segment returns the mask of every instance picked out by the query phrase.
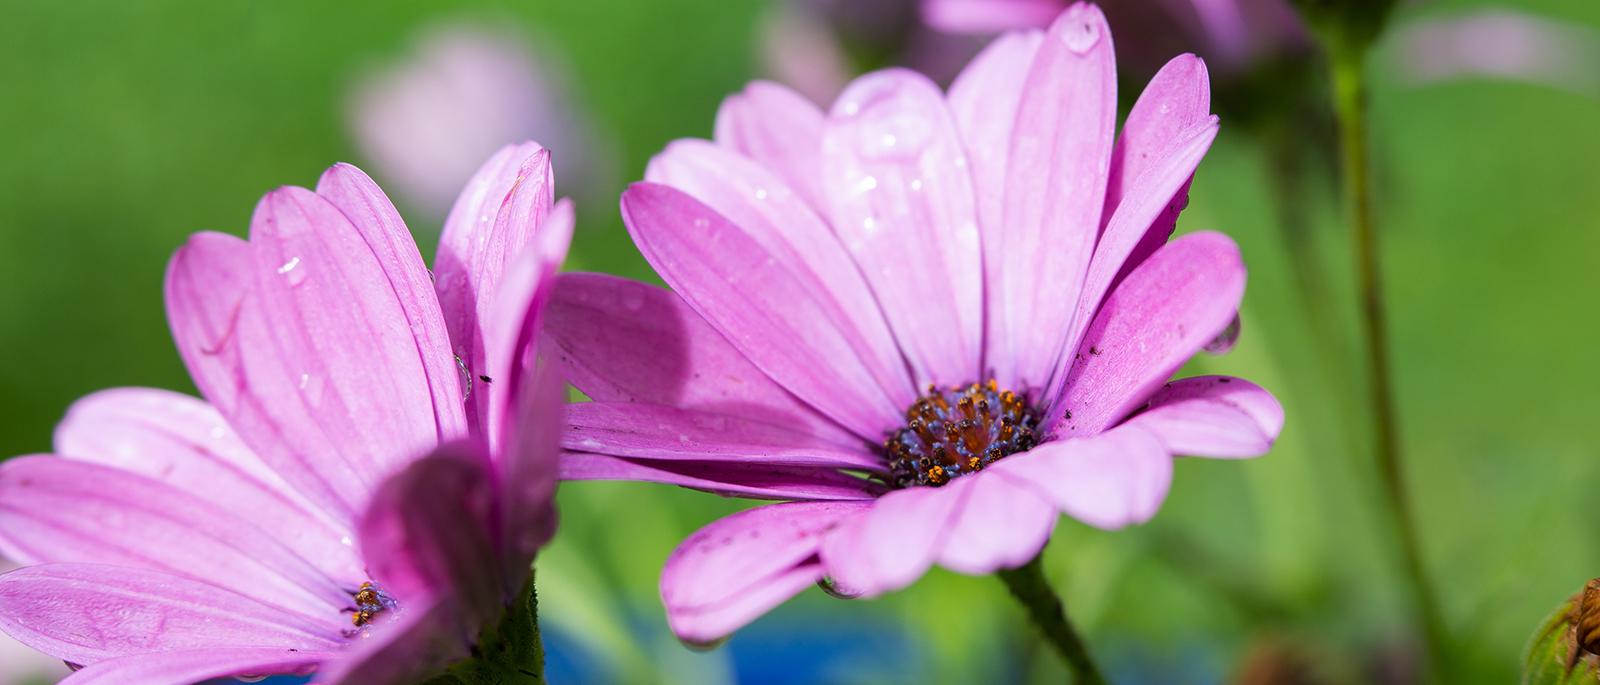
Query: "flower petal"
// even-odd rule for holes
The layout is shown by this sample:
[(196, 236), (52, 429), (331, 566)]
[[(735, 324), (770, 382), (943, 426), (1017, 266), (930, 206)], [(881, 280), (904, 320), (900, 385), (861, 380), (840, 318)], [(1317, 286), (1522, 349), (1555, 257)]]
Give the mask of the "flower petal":
[(199, 650), (169, 651), (123, 656), (98, 662), (80, 670), (61, 681), (60, 685), (171, 685), (175, 683), (195, 683), (233, 676), (304, 675), (330, 657), (332, 653), (305, 652), (294, 649), (226, 648), (213, 647)]
[(378, 262), (411, 328), (433, 399), (440, 441), (465, 437), (467, 430), (462, 405), (460, 376), (431, 275), (422, 259), (415, 240), (389, 199), (372, 179), (354, 165), (340, 163), (328, 169), (319, 180), (316, 192), (342, 211), (359, 233)]
[(1019, 106), (1028, 72), (1043, 39), (1043, 31), (1011, 32), (996, 39), (968, 64), (951, 85), (948, 95), (949, 107), (963, 138), (974, 185), (986, 272), (989, 276), (988, 308), (1001, 306), (992, 285), (1003, 263), (999, 241), (988, 237), (1003, 230), (1005, 181), (1009, 148)]
[(816, 285), (820, 297), (829, 297), (828, 305), (844, 318), (843, 327), (861, 332), (867, 346), (857, 351), (891, 399), (908, 404), (916, 397), (911, 381), (904, 372), (905, 362), (884, 318), (884, 313), (848, 252), (814, 210), (779, 179), (752, 162), (706, 141), (678, 140), (650, 161), (645, 180), (682, 190), (722, 216), (748, 236), (785, 269)]
[(1119, 421), (1149, 398), (1177, 369), (1230, 324), (1243, 296), (1246, 275), (1237, 247), (1230, 238), (1215, 232), (1196, 232), (1169, 243), (1131, 273), (1106, 302), (1084, 336), (1064, 390), (1048, 410), (1049, 420), (1058, 420), (1053, 433), (1065, 436), (1094, 435)]
[(718, 109), (714, 129), (715, 142), (757, 162), (774, 172), (813, 206), (821, 206), (820, 175), (821, 142), (824, 114), (803, 96), (785, 86), (767, 81), (753, 81), (740, 93), (727, 97)]
[(149, 569), (91, 564), (48, 564), (23, 568), (0, 575), (0, 630), (33, 648), (72, 663), (92, 664), (105, 659), (163, 651), (234, 648), (243, 645), (264, 649), (298, 649), (308, 652), (332, 650), (342, 643), (337, 615), (326, 621), (314, 621), (205, 582)]
[(421, 353), (413, 324), (377, 258), (361, 234), (337, 207), (318, 195), (300, 188), (284, 187), (264, 196), (252, 220), (251, 241), (256, 248), (256, 291), (269, 338), (241, 350), (279, 379), (273, 385), (262, 388), (257, 374), (249, 373), (248, 393), (261, 388), (262, 404), (277, 421), (276, 430), (252, 424), (236, 425), (245, 441), (265, 457), (269, 448), (318, 455), (336, 452), (369, 486), (356, 495), (361, 498), (378, 479), (451, 436), (441, 433), (427, 370), (438, 350)]
[[(300, 450), (288, 436), (291, 426), (315, 426), (299, 401), (279, 401), (280, 397), (294, 397), (299, 374), (288, 375), (282, 368), (255, 290), (255, 246), (227, 234), (204, 232), (195, 234), (173, 256), (166, 275), (165, 296), (168, 317), (177, 346), (197, 387), (239, 434), (272, 469), (342, 525), (352, 521), (356, 498), (367, 490), (363, 478), (341, 454), (318, 442), (324, 449)], [(283, 415), (300, 409), (298, 417)]]
[(1152, 397), (1149, 409), (1128, 420), (1125, 425), (1143, 428), (1157, 437), (1175, 454), (1222, 458), (1240, 458), (1260, 456), (1268, 451), (1282, 429), (1284, 418), (1283, 408), (1269, 392), (1246, 380), (1221, 376), (1204, 376), (1181, 379), (1166, 385)]
[(972, 181), (961, 140), (940, 89), (925, 77), (909, 70), (889, 69), (857, 78), (837, 100), (824, 130), (822, 168), (823, 186), (834, 228), (870, 284), (916, 376), (916, 385), (977, 381), (983, 322), (983, 269)]
[(394, 617), (373, 626), (372, 636), (325, 663), (316, 680), (319, 685), (410, 685), (440, 674), (448, 663), (468, 657), (467, 643), (463, 639), (455, 604), (447, 598), (437, 598), (408, 605)]
[(776, 424), (844, 446), (861, 445), (861, 440), (811, 408), (761, 372), (675, 293), (656, 286), (604, 274), (570, 273), (559, 276), (546, 316), (545, 334), (573, 385), (596, 401), (656, 403)]
[(772, 256), (755, 241), (710, 208), (678, 190), (655, 184), (636, 183), (623, 194), (623, 215), (637, 245), (662, 277), (697, 311), (752, 362), (794, 394), (859, 435), (871, 439), (900, 422), (900, 406), (885, 392), (883, 380), (874, 374), (880, 367), (864, 360), (878, 357), (869, 337), (853, 327), (827, 291), (813, 278), (777, 266)]
[(1047, 543), (1059, 515), (1056, 508), (1042, 499), (1025, 484), (1015, 481), (1003, 473), (980, 472), (962, 478), (972, 480), (963, 508), (955, 517), (938, 556), (938, 563), (948, 569), (972, 575), (988, 574), (1000, 569), (1019, 567), (1036, 557)]
[(36, 563), (79, 562), (134, 566), (193, 576), (307, 615), (335, 615), (350, 599), (337, 580), (329, 578), (286, 546), (228, 510), (196, 498), (156, 480), (104, 466), (48, 456), (31, 456), (9, 460), (0, 466), (0, 554), (19, 561)]
[(828, 469), (741, 464), (731, 462), (714, 464), (677, 462), (660, 460), (638, 461), (596, 454), (568, 452), (562, 455), (560, 466), (561, 480), (620, 480), (663, 483), (725, 495), (761, 499), (830, 500), (866, 500), (877, 496), (883, 490), (876, 482)]
[(517, 415), (515, 403), (524, 384), (524, 375), (537, 355), (536, 347), (544, 321), (544, 308), (552, 296), (556, 276), (567, 255), (575, 220), (571, 201), (561, 200), (551, 211), (533, 238), (507, 266), (498, 289), (485, 309), (486, 315), (480, 322), (485, 356), (478, 366), (485, 373), (474, 378), (487, 386), (478, 394), (487, 410), (479, 414), (486, 420), (483, 427), (492, 455), (499, 455), (505, 434), (513, 427), (507, 421)]
[(118, 388), (94, 393), (75, 402), (55, 431), (55, 449), (64, 458), (107, 466), (158, 480), (237, 515), (300, 554), (330, 577), (356, 583), (362, 578), (361, 564), (352, 546), (340, 542), (351, 533), (332, 522), (286, 483), (239, 440), (222, 416), (206, 403), (188, 396), (164, 390), (141, 388)]
[(683, 541), (666, 560), (661, 577), (661, 595), (672, 628), (679, 638), (692, 643), (708, 643), (721, 639), (821, 578), (821, 567), (813, 562), (825, 533), (842, 519), (867, 509), (868, 502), (790, 502), (759, 507), (727, 516), (705, 527)]
[(1062, 512), (1092, 526), (1114, 529), (1147, 521), (1158, 511), (1170, 486), (1173, 458), (1160, 441), (1141, 428), (1124, 426), (1093, 437), (1048, 442), (1025, 453), (1009, 457), (991, 467), (996, 473), (1027, 484)]
[(990, 346), (987, 359), (1003, 387), (1043, 388), (1064, 348), (1100, 225), (1116, 116), (1115, 66), (1110, 29), (1098, 7), (1080, 2), (1067, 10), (1050, 27), (1030, 69), (1017, 114), (1007, 162), (1004, 218), (1001, 228), (984, 237), (998, 241), (994, 249), (1001, 259), (991, 273)]
[(562, 446), (568, 449), (639, 459), (701, 461), (733, 461), (753, 465), (758, 464), (853, 469), (883, 471), (885, 466), (882, 458), (863, 449), (850, 450), (832, 447), (809, 436), (772, 425), (723, 415), (655, 404), (590, 402), (571, 404), (567, 417), (567, 428), (561, 437)]
[(821, 549), (821, 558), (829, 576), (863, 596), (873, 596), (905, 587), (922, 575), (938, 557), (954, 523), (961, 512), (975, 478), (959, 478), (942, 487), (917, 487), (891, 491), (874, 501), (871, 510), (842, 522), (829, 533)]
[(496, 540), (491, 537), (498, 505), (487, 458), (473, 442), (458, 442), (443, 446), (390, 477), (377, 489), (359, 525), (358, 542), (372, 576), (391, 595), (407, 598), (459, 597), (469, 625), (477, 625), (488, 618), (500, 602), (503, 586), (497, 565), (489, 562), (497, 558)]
[(546, 361), (522, 378), (515, 406), (517, 414), (506, 437), (505, 447), (495, 461), (497, 480), (502, 492), (502, 542), (507, 588), (519, 587), (538, 550), (554, 535), (557, 519), (554, 498), (559, 469), (560, 441), (566, 414), (566, 386), (557, 364)]

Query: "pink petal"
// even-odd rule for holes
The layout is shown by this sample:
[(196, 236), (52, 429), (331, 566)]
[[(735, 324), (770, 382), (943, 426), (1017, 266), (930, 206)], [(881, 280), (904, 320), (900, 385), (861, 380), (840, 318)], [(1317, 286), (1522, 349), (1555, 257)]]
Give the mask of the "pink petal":
[(814, 210), (779, 179), (752, 162), (706, 141), (678, 140), (650, 161), (645, 180), (681, 190), (721, 215), (751, 239), (783, 268), (816, 285), (844, 320), (843, 326), (862, 333), (866, 346), (857, 350), (889, 397), (908, 405), (917, 395), (904, 370), (905, 364), (878, 303), (849, 254)]
[(820, 161), (823, 113), (805, 97), (782, 85), (766, 81), (755, 81), (746, 86), (744, 91), (726, 98), (717, 111), (714, 138), (716, 142), (761, 164), (775, 173), (813, 206), (821, 206)]
[(517, 414), (506, 437), (505, 447), (496, 458), (497, 480), (502, 491), (502, 545), (508, 589), (519, 586), (537, 552), (554, 535), (557, 518), (554, 497), (559, 468), (560, 441), (566, 413), (566, 386), (558, 365), (547, 361), (530, 373), (523, 375), (514, 406)]
[(246, 646), (263, 649), (298, 649), (309, 653), (330, 650), (341, 644), (340, 626), (349, 622), (331, 613), (326, 620), (313, 620), (198, 580), (147, 569), (86, 564), (49, 564), (18, 569), (0, 576), (0, 629), (30, 647), (76, 664), (92, 664), (105, 659), (164, 651), (225, 649)]
[(1199, 231), (1169, 243), (1133, 272), (1108, 299), (1084, 337), (1064, 390), (1048, 411), (1053, 419), (1060, 417), (1054, 432), (1064, 436), (1092, 435), (1108, 428), (1142, 404), (1185, 362), (1229, 325), (1241, 301), (1245, 285), (1245, 271), (1236, 244), (1223, 234)]
[(342, 211), (361, 236), (381, 267), (414, 335), (432, 397), (440, 439), (447, 440), (464, 437), (467, 431), (461, 403), (461, 380), (431, 275), (423, 261), (413, 237), (389, 199), (371, 178), (353, 165), (337, 164), (326, 171), (319, 180), (316, 192)]
[(55, 450), (67, 459), (95, 463), (158, 480), (239, 516), (305, 558), (328, 576), (347, 582), (360, 582), (362, 567), (352, 547), (341, 542), (351, 531), (331, 522), (285, 482), (241, 442), (219, 413), (200, 400), (170, 391), (140, 388), (121, 388), (97, 392), (75, 402), (55, 431)]
[(208, 648), (199, 650), (167, 651), (118, 657), (98, 662), (74, 673), (59, 685), (171, 685), (175, 683), (194, 683), (235, 676), (302, 675), (311, 671), (332, 654), (328, 653), (308, 652), (289, 649), (231, 648)]
[(359, 525), (358, 543), (374, 579), (390, 594), (404, 599), (458, 597), (471, 625), (486, 620), (500, 604), (503, 585), (495, 563), (497, 548), (493, 534), (497, 502), (488, 460), (474, 443), (460, 442), (446, 445), (390, 477), (376, 491)]
[[(206, 232), (194, 234), (169, 263), (165, 286), (168, 319), (180, 352), (196, 385), (263, 460), (300, 492), (344, 526), (352, 519), (356, 502), (368, 488), (363, 478), (338, 452), (330, 449), (301, 450), (291, 442), (289, 426), (310, 427), (314, 422), (299, 402), (278, 402), (276, 398), (295, 395), (300, 374), (286, 375), (269, 352), (275, 348), (254, 289), (254, 247), (232, 236)], [(284, 412), (301, 411), (285, 421)]]
[(590, 402), (573, 404), (569, 407), (567, 429), (560, 438), (564, 448), (631, 458), (698, 461), (733, 461), (743, 463), (884, 471), (883, 458), (860, 448), (853, 450), (832, 447), (809, 436), (772, 425), (722, 415), (655, 404)]
[(524, 374), (536, 356), (535, 348), (543, 323), (543, 311), (553, 292), (556, 275), (566, 257), (574, 225), (572, 202), (563, 199), (552, 209), (534, 237), (506, 267), (497, 291), (481, 310), (487, 313), (480, 321), (485, 355), (479, 366), (484, 373), (473, 378), (483, 383), (477, 397), (488, 410), (479, 414), (486, 420), (483, 427), (492, 454), (499, 454), (504, 434), (509, 430), (508, 419), (517, 415), (515, 401), (523, 385)]
[(933, 28), (950, 33), (994, 33), (1011, 29), (1045, 27), (1060, 12), (1065, 4), (1065, 0), (921, 0), (921, 9), (923, 21)]
[[(1009, 148), (1018, 109), (1028, 72), (1043, 39), (1042, 31), (1027, 31), (1006, 34), (995, 40), (967, 66), (951, 85), (948, 96), (949, 107), (962, 136), (973, 179), (986, 272), (997, 275), (1003, 263), (998, 241), (987, 237), (1004, 230), (1003, 217), (1006, 170)], [(1001, 302), (991, 302), (985, 305), (990, 309), (1000, 306)]]
[[(939, 88), (925, 77), (907, 70), (891, 69), (860, 77), (838, 98), (824, 131), (822, 168), (833, 226), (875, 293), (920, 386), (932, 382), (948, 384), (977, 381), (983, 321), (983, 274), (972, 180), (965, 163), (963, 146)], [(914, 396), (904, 398), (901, 407), (909, 405)]]
[[(305, 454), (325, 454), (349, 464), (368, 485), (449, 437), (436, 419), (436, 408), (427, 370), (438, 366), (441, 349), (422, 351), (404, 307), (367, 242), (339, 209), (318, 195), (300, 188), (284, 187), (264, 196), (252, 219), (251, 240), (256, 252), (256, 288), (267, 339), (240, 341), (252, 393), (258, 392), (278, 431), (250, 424), (236, 426), (248, 444), (265, 457), (264, 440), (276, 449), (293, 448)], [(259, 383), (254, 364), (278, 379), (270, 385)]]
[(660, 287), (603, 274), (571, 273), (560, 275), (546, 314), (545, 334), (573, 385), (596, 401), (654, 403), (772, 423), (843, 446), (860, 445), (861, 440), (806, 405), (759, 370), (675, 294)]
[(680, 639), (694, 643), (709, 643), (721, 639), (820, 579), (822, 570), (814, 561), (824, 534), (841, 520), (867, 509), (868, 502), (794, 502), (763, 506), (727, 516), (703, 528), (685, 540), (668, 557), (661, 576), (661, 594), (671, 626)]
[(665, 461), (638, 461), (596, 454), (568, 452), (562, 455), (560, 463), (561, 480), (622, 480), (670, 484), (724, 495), (761, 499), (832, 500), (865, 500), (877, 496), (882, 490), (875, 482), (828, 469), (723, 463), (712, 464)]
[(1011, 456), (989, 468), (998, 474), (1027, 484), (1062, 512), (1092, 526), (1114, 529), (1147, 521), (1158, 511), (1170, 486), (1173, 460), (1162, 442), (1138, 427), (1120, 427), (1109, 432), (1091, 437), (1048, 442), (1025, 453)]
[(1224, 458), (1258, 457), (1268, 451), (1282, 429), (1284, 418), (1283, 409), (1271, 393), (1248, 381), (1222, 376), (1203, 376), (1183, 379), (1167, 384), (1150, 399), (1150, 409), (1136, 415), (1124, 425), (1141, 427), (1159, 438), (1174, 454)]
[(954, 519), (938, 557), (939, 565), (962, 573), (978, 575), (1023, 565), (1038, 555), (1048, 541), (1058, 515), (1057, 508), (1042, 499), (1025, 484), (1013, 480), (1002, 473), (980, 473), (962, 477), (972, 481), (963, 507)]
[(350, 600), (337, 579), (329, 578), (288, 547), (225, 508), (200, 500), (161, 482), (105, 466), (47, 456), (33, 456), (8, 460), (0, 468), (0, 556), (33, 563), (80, 562), (134, 566), (199, 577), (279, 606), (312, 615), (334, 616)]
[(1001, 260), (991, 274), (989, 363), (1002, 385), (1016, 389), (1043, 388), (1061, 353), (1076, 314), (1076, 304), (1099, 229), (1112, 146), (1116, 106), (1115, 66), (1110, 30), (1097, 6), (1077, 3), (1052, 24), (1030, 69), (1017, 114), (1008, 160), (1003, 228), (984, 237), (997, 241), (994, 250)]
[(921, 576), (939, 556), (953, 524), (957, 521), (975, 479), (959, 478), (942, 487), (917, 487), (892, 491), (874, 501), (871, 510), (843, 522), (829, 533), (821, 549), (821, 558), (829, 576), (863, 596), (873, 596), (905, 587)]
[(901, 405), (885, 392), (883, 381), (874, 374), (880, 367), (865, 360), (879, 358), (868, 337), (853, 327), (827, 291), (813, 278), (775, 266), (774, 258), (747, 235), (711, 209), (674, 188), (639, 182), (623, 193), (623, 216), (640, 250), (675, 291), (767, 375), (828, 416), (862, 436), (876, 436), (899, 423)]
[(449, 663), (463, 659), (469, 655), (455, 603), (445, 598), (413, 603), (403, 607), (393, 617), (372, 626), (370, 636), (336, 657), (327, 661), (315, 681), (320, 685), (409, 685), (426, 682), (440, 674)]

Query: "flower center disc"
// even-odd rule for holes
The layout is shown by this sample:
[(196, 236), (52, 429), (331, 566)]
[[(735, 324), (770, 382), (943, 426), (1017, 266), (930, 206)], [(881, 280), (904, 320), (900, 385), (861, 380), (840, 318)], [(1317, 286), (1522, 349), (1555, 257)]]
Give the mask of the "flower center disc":
[(934, 384), (906, 410), (906, 426), (894, 431), (883, 445), (890, 462), (890, 484), (897, 488), (917, 486), (940, 486), (957, 477), (978, 471), (1008, 455), (1028, 450), (1035, 445), (1038, 416), (1024, 397), (1009, 390), (1000, 390), (992, 378), (987, 383), (941, 389)]

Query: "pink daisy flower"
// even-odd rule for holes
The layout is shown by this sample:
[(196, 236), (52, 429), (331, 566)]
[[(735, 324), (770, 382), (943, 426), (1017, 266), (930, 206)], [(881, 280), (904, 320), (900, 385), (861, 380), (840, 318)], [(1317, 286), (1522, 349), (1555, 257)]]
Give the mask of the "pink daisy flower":
[(783, 87), (758, 82), (722, 104), (712, 140), (671, 143), (621, 199), (624, 217), (637, 245), (672, 290), (592, 273), (560, 278), (544, 329), (574, 384), (594, 401), (569, 406), (562, 478), (659, 481), (726, 495), (781, 500), (716, 521), (684, 542), (667, 561), (660, 587), (671, 627), (687, 642), (714, 642), (819, 580), (842, 594), (870, 596), (905, 587), (935, 564), (963, 573), (984, 574), (1025, 565), (1042, 551), (1061, 513), (1099, 527), (1116, 528), (1149, 520), (1166, 497), (1175, 454), (1241, 459), (1266, 453), (1282, 426), (1282, 410), (1270, 393), (1244, 380), (1218, 376), (1168, 380), (1192, 355), (1233, 331), (1246, 277), (1237, 247), (1221, 233), (1197, 232), (1168, 243), (1193, 173), (1217, 132), (1203, 62), (1178, 56), (1156, 75), (1116, 136), (1115, 69), (1110, 31), (1097, 7), (1080, 3), (1047, 30), (1004, 35), (968, 66), (946, 94), (916, 72), (889, 69), (857, 79), (826, 114)]
[(198, 233), (172, 257), (165, 300), (176, 343), (205, 401), (165, 390), (119, 387), (76, 402), (55, 433), (55, 454), (16, 458), (0, 465), (0, 553), (26, 565), (0, 577), (0, 629), (32, 648), (83, 668), (64, 682), (166, 685), (232, 675), (319, 672), (320, 683), (410, 683), (466, 656), (483, 627), (496, 625), (521, 595), (535, 551), (553, 534), (556, 439), (562, 408), (561, 383), (532, 362), (532, 343), (572, 226), (570, 205), (554, 204), (548, 154), (532, 143), (504, 149), (483, 167), (460, 199), (439, 249), (437, 290), (404, 223), (380, 189), (356, 167), (338, 164), (323, 175), (315, 191), (286, 186), (267, 194), (256, 208), (248, 241), (220, 233)]

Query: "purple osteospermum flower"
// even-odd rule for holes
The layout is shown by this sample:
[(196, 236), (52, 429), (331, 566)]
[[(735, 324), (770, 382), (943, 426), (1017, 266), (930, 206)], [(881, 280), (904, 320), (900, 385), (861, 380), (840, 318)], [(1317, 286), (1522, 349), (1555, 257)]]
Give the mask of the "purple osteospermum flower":
[(1262, 455), (1281, 430), (1282, 410), (1271, 394), (1243, 380), (1217, 376), (1166, 382), (1187, 359), (1232, 328), (1246, 278), (1235, 244), (1220, 233), (1196, 233), (1168, 243), (1191, 176), (1216, 133), (1204, 63), (1190, 55), (1172, 60), (1146, 89), (1115, 139), (1115, 73), (1110, 32), (1098, 8), (1077, 4), (1048, 30), (1005, 35), (970, 65), (946, 95), (918, 73), (890, 69), (857, 79), (826, 115), (782, 87), (759, 83), (723, 103), (714, 140), (672, 143), (621, 200), (635, 243), (675, 292), (598, 274), (572, 274), (558, 281), (546, 329), (574, 384), (595, 401), (570, 406), (562, 477), (665, 482), (730, 495), (790, 501), (731, 515), (693, 535), (667, 560), (661, 591), (673, 629), (687, 641), (715, 641), (821, 578), (848, 594), (873, 595), (908, 585), (933, 564), (973, 574), (1020, 566), (1041, 552), (1060, 512), (1108, 529), (1148, 520), (1165, 497), (1175, 453), (1228, 458)]
[[(0, 464), (0, 553), (30, 565), (0, 576), (0, 629), (33, 648), (83, 667), (70, 683), (166, 684), (233, 675), (318, 671), (322, 683), (409, 683), (467, 655), (471, 640), (518, 595), (535, 552), (552, 534), (556, 439), (562, 408), (561, 383), (532, 364), (531, 345), (571, 230), (570, 205), (553, 205), (548, 153), (529, 143), (504, 149), (486, 164), (464, 192), (439, 247), (438, 293), (406, 227), (382, 191), (355, 166), (337, 165), (324, 174), (315, 191), (287, 186), (266, 195), (256, 209), (248, 242), (220, 233), (198, 233), (172, 258), (165, 296), (176, 343), (206, 401), (163, 390), (120, 387), (77, 401), (55, 433), (55, 455), (22, 457)], [(461, 368), (482, 381), (464, 385)]]

